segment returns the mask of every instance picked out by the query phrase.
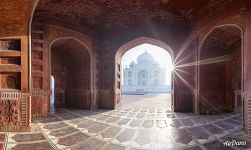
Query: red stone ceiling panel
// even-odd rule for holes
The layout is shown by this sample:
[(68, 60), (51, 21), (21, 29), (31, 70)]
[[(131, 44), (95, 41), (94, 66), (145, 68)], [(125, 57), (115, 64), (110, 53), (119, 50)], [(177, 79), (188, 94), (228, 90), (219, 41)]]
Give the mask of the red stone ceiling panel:
[(89, 54), (88, 50), (80, 43), (74, 39), (60, 39), (62, 40), (55, 41), (52, 45), (52, 49), (55, 50), (53, 49), (57, 50), (62, 51), (71, 56), (72, 60), (77, 61), (81, 60), (82, 59), (88, 58)]
[(82, 22), (88, 23), (92, 25), (105, 25), (106, 27), (119, 26), (124, 26), (143, 21), (147, 19), (151, 19), (155, 17), (160, 17), (163, 22), (167, 22), (169, 23), (173, 21), (179, 21), (183, 24), (189, 24), (189, 22), (184, 14), (181, 10), (168, 9), (165, 4), (160, 1), (154, 1), (154, 2), (146, 0), (40, 0), (40, 1), (36, 10), (41, 15), (49, 17), (55, 17), (63, 19), (69, 19), (75, 21), (79, 23), (84, 23)]
[(241, 42), (241, 31), (238, 27), (230, 25), (225, 25), (227, 26), (219, 27), (215, 28), (207, 37), (203, 43), (201, 50), (201, 56), (203, 59), (213, 57), (226, 55), (231, 53), (232, 48)]
[(44, 16), (50, 16), (57, 17), (65, 19), (71, 19), (74, 21), (80, 21), (83, 16), (91, 24), (95, 24), (98, 19), (98, 17), (102, 14), (103, 8), (101, 7), (89, 0), (40, 0), (39, 4), (38, 5), (37, 10), (42, 11)]
[(203, 18), (203, 16), (207, 15), (210, 13), (217, 13), (218, 11), (227, 9), (237, 5), (237, 3), (245, 3), (245, 0), (40, 0), (37, 9), (37, 13), (44, 16), (49, 17), (54, 17), (69, 21), (75, 22), (80, 24), (84, 24), (86, 23), (93, 26), (101, 26), (108, 27), (121, 26), (125, 27), (131, 24), (138, 23), (151, 20), (158, 18), (158, 20), (165, 24), (173, 24), (176, 26), (185, 27), (189, 27), (195, 22)]

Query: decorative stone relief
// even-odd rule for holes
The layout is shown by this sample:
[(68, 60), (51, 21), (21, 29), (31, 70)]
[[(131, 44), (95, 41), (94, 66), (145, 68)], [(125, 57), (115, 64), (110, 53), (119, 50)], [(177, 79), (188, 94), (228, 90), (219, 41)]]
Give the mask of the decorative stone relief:
[(37, 117), (46, 116), (48, 112), (48, 97), (45, 91), (33, 91), (32, 94), (31, 111), (33, 117)]
[(33, 96), (31, 104), (32, 109), (32, 113), (33, 115), (35, 114), (38, 115), (36, 114), (41, 114), (41, 111), (42, 107), (41, 107), (43, 104), (43, 102), (40, 97)]
[(33, 70), (38, 71), (43, 71), (43, 66), (38, 65), (34, 65), (32, 66)]
[(0, 124), (5, 126), (10, 125), (20, 125), (20, 103), (16, 100), (0, 100)]
[(35, 59), (42, 60), (43, 58), (43, 53), (41, 52), (34, 52), (33, 50), (32, 55), (33, 58), (31, 59)]
[(42, 89), (42, 78), (36, 77), (37, 78), (33, 78), (33, 88), (36, 89)]
[(0, 93), (0, 130), (9, 131), (14, 131), (29, 130), (30, 128), (30, 119), (28, 113), (30, 110), (29, 103), (29, 99), (27, 95), (18, 91), (9, 91), (1, 90)]

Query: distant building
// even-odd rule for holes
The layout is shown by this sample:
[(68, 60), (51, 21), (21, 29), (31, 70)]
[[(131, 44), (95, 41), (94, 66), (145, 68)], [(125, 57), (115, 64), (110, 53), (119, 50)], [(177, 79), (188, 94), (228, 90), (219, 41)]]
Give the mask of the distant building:
[(147, 93), (166, 92), (170, 92), (171, 90), (170, 85), (166, 85), (166, 69), (159, 64), (158, 61), (156, 61), (152, 55), (147, 52), (142, 53), (137, 59), (137, 63), (134, 62), (134, 61), (130, 63), (129, 68), (127, 65), (123, 70), (123, 75), (124, 73), (123, 79), (122, 93)]

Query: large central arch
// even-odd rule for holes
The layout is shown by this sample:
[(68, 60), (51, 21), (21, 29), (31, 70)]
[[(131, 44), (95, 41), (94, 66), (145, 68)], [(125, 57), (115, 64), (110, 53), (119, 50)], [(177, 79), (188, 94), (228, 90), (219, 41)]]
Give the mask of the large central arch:
[[(137, 46), (144, 44), (150, 44), (162, 48), (168, 52), (173, 60), (174, 60), (174, 53), (170, 46), (163, 42), (152, 38), (145, 37), (142, 37), (138, 38), (128, 42), (120, 47), (117, 51), (115, 55), (115, 61), (114, 68), (115, 66), (114, 73), (114, 108), (120, 106), (121, 102), (121, 64), (122, 56), (129, 50)], [(173, 95), (172, 98), (172, 110), (174, 106), (173, 105)], [(172, 90), (173, 88), (173, 82), (172, 84)]]

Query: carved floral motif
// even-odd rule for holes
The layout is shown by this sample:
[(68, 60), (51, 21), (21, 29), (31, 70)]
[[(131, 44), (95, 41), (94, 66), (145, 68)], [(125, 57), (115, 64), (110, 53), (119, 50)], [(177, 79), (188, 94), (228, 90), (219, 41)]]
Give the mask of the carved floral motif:
[(8, 125), (19, 125), (20, 121), (20, 111), (19, 106), (20, 108), (20, 103), (18, 101), (14, 100), (1, 100), (0, 103), (0, 124), (5, 126)]

